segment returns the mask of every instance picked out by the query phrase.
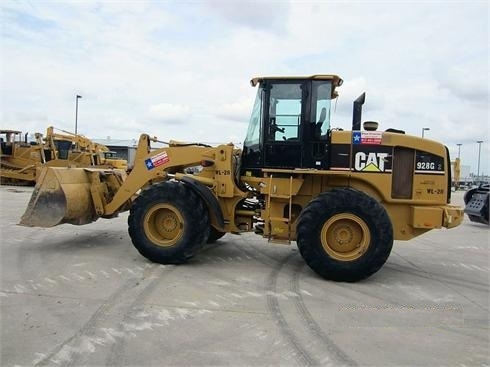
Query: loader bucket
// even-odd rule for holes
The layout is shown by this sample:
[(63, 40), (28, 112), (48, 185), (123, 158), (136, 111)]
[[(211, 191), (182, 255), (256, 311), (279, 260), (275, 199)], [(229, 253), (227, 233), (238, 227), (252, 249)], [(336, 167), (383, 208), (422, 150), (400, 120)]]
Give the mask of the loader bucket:
[(95, 221), (98, 217), (92, 200), (90, 174), (91, 170), (79, 168), (44, 167), (40, 174), (27, 208), (19, 224), (21, 225), (35, 227), (52, 227), (64, 223), (79, 225), (87, 224)]

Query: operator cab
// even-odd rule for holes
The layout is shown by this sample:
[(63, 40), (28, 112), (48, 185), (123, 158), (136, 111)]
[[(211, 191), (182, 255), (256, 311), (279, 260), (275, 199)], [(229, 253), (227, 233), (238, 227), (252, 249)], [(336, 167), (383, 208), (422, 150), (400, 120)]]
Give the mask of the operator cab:
[(292, 169), (297, 168), (307, 168), (326, 169), (328, 165), (328, 145), (330, 125), (331, 100), (337, 96), (335, 88), (342, 84), (342, 79), (334, 75), (316, 75), (308, 77), (274, 77), (256, 78), (251, 81), (252, 86), (259, 85), (244, 145), (242, 160), (242, 174), (258, 176), (262, 176), (261, 169), (266, 168)]
[[(15, 144), (22, 144), (22, 132), (15, 130), (0, 130), (0, 134), (1, 156), (10, 156), (14, 154)], [(26, 135), (26, 141), (27, 139), (27, 133)]]

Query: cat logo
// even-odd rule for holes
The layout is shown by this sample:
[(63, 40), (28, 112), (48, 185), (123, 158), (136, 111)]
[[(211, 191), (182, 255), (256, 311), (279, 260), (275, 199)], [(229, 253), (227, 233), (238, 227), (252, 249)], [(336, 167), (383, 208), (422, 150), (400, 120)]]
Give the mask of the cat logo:
[(356, 171), (373, 172), (385, 172), (385, 161), (388, 156), (388, 153), (378, 153), (372, 152), (368, 153), (362, 152), (357, 152), (355, 155), (354, 167)]

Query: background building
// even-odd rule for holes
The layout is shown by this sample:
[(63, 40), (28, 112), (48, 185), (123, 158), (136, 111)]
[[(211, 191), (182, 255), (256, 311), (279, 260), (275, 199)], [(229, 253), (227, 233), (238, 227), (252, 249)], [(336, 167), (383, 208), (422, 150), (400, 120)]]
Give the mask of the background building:
[(94, 142), (105, 145), (112, 151), (116, 152), (118, 157), (122, 159), (126, 159), (128, 163), (128, 169), (132, 169), (134, 164), (135, 157), (137, 145), (137, 141), (134, 139), (130, 140), (112, 139), (109, 137), (105, 139), (93, 139)]

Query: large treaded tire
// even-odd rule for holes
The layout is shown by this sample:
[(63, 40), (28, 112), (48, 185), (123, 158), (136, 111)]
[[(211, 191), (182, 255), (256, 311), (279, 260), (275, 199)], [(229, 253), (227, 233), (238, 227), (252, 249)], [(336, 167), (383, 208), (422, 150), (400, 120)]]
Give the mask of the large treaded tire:
[(142, 191), (131, 207), (128, 223), (129, 227), (129, 234), (136, 249), (145, 257), (154, 262), (165, 264), (181, 264), (193, 257), (202, 247), (208, 238), (210, 227), (208, 212), (201, 198), (196, 195), (193, 191), (184, 185), (177, 182), (164, 182), (152, 186)]
[[(301, 254), (311, 269), (324, 278), (337, 281), (355, 282), (368, 277), (378, 271), (389, 257), (393, 243), (393, 230), (391, 221), (384, 207), (373, 198), (366, 194), (357, 190), (345, 188), (321, 194), (311, 201), (301, 213), (297, 226), (297, 244)], [(343, 246), (348, 247), (345, 251)]]

